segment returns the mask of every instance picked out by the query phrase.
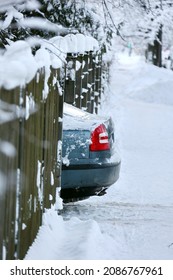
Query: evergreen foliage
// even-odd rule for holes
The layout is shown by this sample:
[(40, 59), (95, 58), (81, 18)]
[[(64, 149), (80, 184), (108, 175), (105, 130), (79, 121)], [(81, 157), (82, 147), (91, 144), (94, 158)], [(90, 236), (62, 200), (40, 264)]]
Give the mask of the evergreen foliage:
[[(24, 5), (16, 4), (18, 5), (13, 4), (13, 7), (7, 8), (7, 11), (0, 14), (0, 21), (5, 23), (5, 27), (1, 28), (1, 47), (7, 43), (9, 39), (13, 41), (26, 38), (29, 36), (36, 36), (44, 38), (49, 38), (56, 35), (63, 35), (67, 33), (74, 33), (79, 32), (86, 35), (90, 35), (99, 40), (101, 45), (106, 49), (111, 42), (112, 35), (113, 31), (108, 23), (104, 18), (103, 13), (99, 13), (98, 6), (100, 5), (96, 4), (90, 3), (86, 1), (76, 1), (72, 0), (68, 1), (56, 0), (39, 0), (38, 3), (40, 4), (38, 9), (32, 10), (25, 9)], [(51, 30), (45, 30), (41, 25), (36, 28), (27, 27), (23, 26), (23, 22), (27, 19), (33, 19), (37, 18), (44, 19), (46, 23), (47, 22), (53, 23), (56, 26), (61, 26), (65, 28), (60, 31), (59, 29), (53, 31)]]
[[(14, 3), (7, 7), (6, 11), (0, 9), (0, 47), (4, 46), (11, 40), (13, 41), (26, 38), (29, 36), (35, 36), (43, 38), (49, 38), (56, 35), (64, 35), (68, 33), (72, 33), (79, 32), (86, 35), (90, 35), (97, 39), (105, 52), (111, 49), (111, 45), (114, 37), (119, 37), (122, 43), (126, 46), (131, 42), (136, 47), (144, 51), (148, 45), (156, 46), (163, 46), (170, 47), (173, 43), (173, 30), (172, 26), (173, 16), (173, 3), (169, 0), (105, 0), (68, 0), (70, 1), (60, 0), (6, 0)], [(39, 18), (50, 24), (55, 25), (54, 29), (47, 29), (41, 24), (33, 27), (24, 25), (25, 21), (29, 19), (32, 20)], [(34, 9), (26, 3), (36, 2), (38, 7)], [(63, 28), (58, 28), (59, 25)]]

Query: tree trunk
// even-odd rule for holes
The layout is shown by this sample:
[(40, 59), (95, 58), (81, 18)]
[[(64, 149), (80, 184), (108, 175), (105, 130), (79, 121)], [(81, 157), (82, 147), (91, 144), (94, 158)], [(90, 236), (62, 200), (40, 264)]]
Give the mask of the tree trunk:
[(153, 51), (152, 58), (154, 66), (155, 65), (159, 67), (162, 67), (162, 26), (160, 26), (160, 27), (157, 38), (154, 42)]

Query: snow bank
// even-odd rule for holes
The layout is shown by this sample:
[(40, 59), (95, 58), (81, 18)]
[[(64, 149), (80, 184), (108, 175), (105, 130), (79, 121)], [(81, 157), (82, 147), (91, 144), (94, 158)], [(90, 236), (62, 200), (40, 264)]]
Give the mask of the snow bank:
[(136, 78), (132, 80), (127, 91), (128, 97), (137, 100), (145, 101), (145, 102), (158, 104), (173, 105), (173, 95), (171, 94), (170, 93), (170, 89), (173, 88), (173, 72), (172, 70), (168, 70), (164, 68), (159, 68), (153, 65), (147, 65), (143, 63), (141, 68), (138, 73), (135, 74)]
[[(61, 68), (64, 63), (66, 63), (66, 57), (68, 53), (83, 54), (89, 51), (95, 52), (99, 50), (99, 46), (97, 41), (93, 37), (87, 36), (80, 34), (69, 34), (64, 37), (58, 36), (54, 37), (49, 40), (36, 40), (35, 38), (35, 42), (41, 46), (34, 56), (31, 48), (34, 40), (28, 40), (28, 42), (22, 41), (13, 42), (8, 46), (6, 46), (6, 51), (0, 55), (0, 62), (1, 66), (0, 73), (0, 87), (4, 87), (8, 90), (12, 89), (18, 86), (23, 86), (31, 81), (34, 77), (39, 68), (45, 68), (46, 83), (45, 84), (45, 92), (44, 97), (46, 97), (48, 90), (46, 86), (50, 73), (50, 68), (51, 66), (55, 69)], [(6, 21), (5, 25), (8, 24)]]
[[(25, 260), (58, 260), (91, 259), (97, 259), (101, 253), (97, 245), (103, 242), (102, 235), (97, 223), (92, 220), (82, 221), (74, 217), (68, 221), (64, 221), (62, 217), (58, 215), (54, 209), (50, 209), (44, 214), (43, 219), (43, 224), (40, 228), (38, 232), (37, 237), (25, 256)], [(45, 246), (42, 244), (49, 244), (49, 246)], [(105, 256), (103, 254), (103, 259)]]

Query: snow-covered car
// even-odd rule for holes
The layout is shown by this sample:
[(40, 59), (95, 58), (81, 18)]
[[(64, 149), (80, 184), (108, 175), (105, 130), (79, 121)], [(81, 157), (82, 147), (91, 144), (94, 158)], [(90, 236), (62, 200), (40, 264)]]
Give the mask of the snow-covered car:
[(103, 195), (108, 187), (116, 182), (119, 177), (121, 160), (116, 150), (116, 146), (114, 136), (114, 125), (112, 119), (109, 117), (101, 117), (97, 115), (86, 112), (64, 102), (63, 128), (62, 161), (62, 173), (61, 190), (60, 195), (64, 202), (67, 202), (79, 200), (95, 195)]

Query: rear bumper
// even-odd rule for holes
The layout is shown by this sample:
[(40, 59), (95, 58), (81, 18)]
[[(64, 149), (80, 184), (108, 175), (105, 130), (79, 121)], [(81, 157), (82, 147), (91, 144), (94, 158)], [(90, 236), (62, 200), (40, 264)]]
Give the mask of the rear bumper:
[(90, 196), (95, 195), (101, 195), (106, 188), (113, 184), (118, 180), (120, 171), (120, 161), (115, 163), (90, 164), (71, 165), (67, 166), (63, 165), (62, 170), (62, 184), (60, 196), (65, 199), (72, 198), (77, 198)]

